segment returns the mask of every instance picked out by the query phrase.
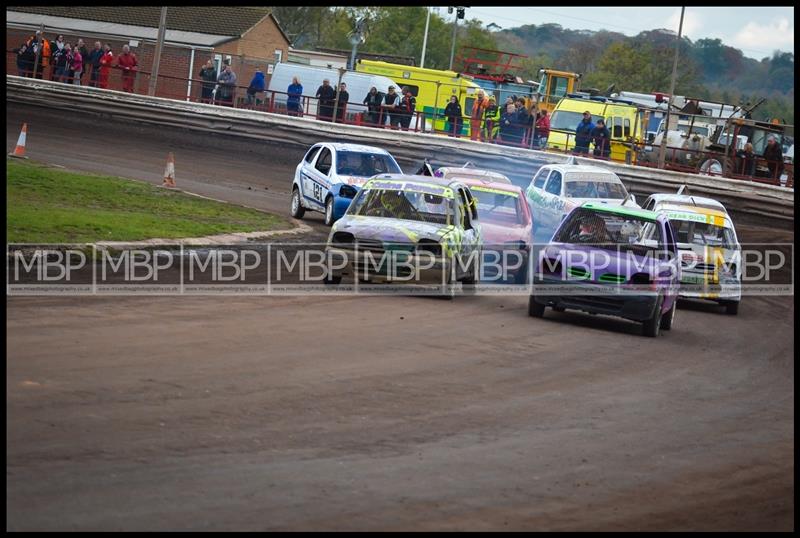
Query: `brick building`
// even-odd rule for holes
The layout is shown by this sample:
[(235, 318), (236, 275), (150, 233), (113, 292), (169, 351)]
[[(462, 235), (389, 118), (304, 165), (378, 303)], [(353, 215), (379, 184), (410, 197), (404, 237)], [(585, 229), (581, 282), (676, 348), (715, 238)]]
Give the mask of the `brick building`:
[[(244, 7), (173, 6), (168, 8), (165, 38), (159, 69), (158, 96), (177, 98), (197, 98), (200, 92), (197, 78), (202, 65), (211, 59), (218, 71), (224, 61), (228, 61), (238, 78), (238, 86), (247, 87), (257, 67), (261, 68), (269, 78), (274, 63), (287, 60), (290, 41), (268, 8)], [(61, 33), (67, 42), (74, 43), (81, 37), (90, 50), (95, 41), (111, 44), (114, 55), (119, 55), (124, 44), (128, 44), (139, 60), (139, 72), (136, 83), (136, 93), (146, 93), (152, 68), (161, 10), (159, 6), (109, 7), (81, 7), (25, 6), (6, 8), (7, 26), (7, 73), (16, 75), (16, 66), (11, 49), (16, 48), (44, 24), (44, 36), (52, 41)], [(112, 72), (109, 89), (119, 89), (121, 85), (119, 72)]]

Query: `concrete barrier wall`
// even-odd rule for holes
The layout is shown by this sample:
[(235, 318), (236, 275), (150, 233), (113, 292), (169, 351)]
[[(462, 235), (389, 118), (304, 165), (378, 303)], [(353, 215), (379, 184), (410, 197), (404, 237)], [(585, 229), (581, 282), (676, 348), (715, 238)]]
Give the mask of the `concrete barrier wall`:
[[(393, 131), (360, 126), (333, 124), (316, 120), (153, 97), (88, 87), (80, 87), (7, 75), (7, 103), (17, 102), (46, 107), (70, 108), (111, 118), (188, 129), (220, 135), (245, 137), (270, 143), (305, 148), (318, 141), (347, 141), (384, 147), (403, 162), (420, 163), (425, 158), (436, 164), (454, 164), (472, 160), (477, 166), (489, 167), (507, 175), (518, 184), (525, 184), (543, 164), (565, 162), (566, 155), (496, 145), (432, 134)], [(750, 216), (773, 222), (782, 226), (793, 225), (794, 209), (794, 189), (751, 182), (652, 169), (577, 157), (578, 162), (606, 167), (617, 173), (631, 192), (642, 198), (655, 192), (674, 192), (681, 185), (686, 184), (692, 194), (709, 196), (720, 200), (734, 216)]]

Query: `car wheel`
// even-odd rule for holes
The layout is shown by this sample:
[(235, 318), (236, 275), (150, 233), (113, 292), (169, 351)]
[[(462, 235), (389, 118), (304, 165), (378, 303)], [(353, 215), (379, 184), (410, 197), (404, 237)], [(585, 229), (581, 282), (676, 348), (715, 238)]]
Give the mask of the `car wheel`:
[(727, 315), (738, 315), (739, 303), (738, 301), (732, 301), (725, 304), (725, 310)]
[(338, 285), (341, 283), (342, 277), (341, 275), (335, 276), (337, 275), (326, 275), (324, 282), (327, 285)]
[(527, 264), (522, 267), (515, 277), (515, 284), (519, 284), (522, 285), (527, 284), (527, 278), (528, 270)]
[(332, 226), (334, 222), (334, 200), (332, 196), (329, 196), (326, 201), (325, 208), (325, 216), (324, 221), (326, 226)]
[(666, 315), (662, 317), (660, 324), (660, 328), (664, 330), (671, 330), (674, 320), (675, 313), (677, 305), (677, 298), (673, 303), (671, 308)]
[(659, 335), (662, 316), (661, 308), (663, 303), (663, 297), (659, 295), (653, 316), (649, 319), (643, 322), (643, 332), (644, 336), (652, 337), (656, 337)]
[(534, 297), (532, 294), (529, 298), (528, 312), (530, 317), (536, 317), (540, 318), (544, 316), (545, 306), (535, 301)]
[(299, 189), (295, 186), (292, 193), (290, 209), (291, 216), (294, 218), (300, 219), (304, 216), (305, 210), (301, 203)]

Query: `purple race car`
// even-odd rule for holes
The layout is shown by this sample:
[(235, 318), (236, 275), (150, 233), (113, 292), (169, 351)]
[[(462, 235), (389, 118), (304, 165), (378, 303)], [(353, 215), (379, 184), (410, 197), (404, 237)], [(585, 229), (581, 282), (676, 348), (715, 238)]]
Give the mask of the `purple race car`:
[(573, 210), (558, 227), (550, 243), (541, 250), (529, 302), (529, 315), (542, 318), (546, 305), (557, 311), (574, 309), (596, 314), (605, 314), (642, 322), (644, 335), (656, 337), (661, 329), (669, 330), (673, 324), (680, 279), (680, 265), (674, 233), (667, 218), (655, 212), (619, 206), (588, 202)]

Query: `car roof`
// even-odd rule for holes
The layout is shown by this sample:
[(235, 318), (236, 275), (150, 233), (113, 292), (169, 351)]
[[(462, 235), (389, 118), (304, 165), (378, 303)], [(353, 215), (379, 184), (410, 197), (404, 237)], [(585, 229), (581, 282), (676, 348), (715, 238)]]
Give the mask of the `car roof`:
[(464, 179), (460, 181), (465, 185), (471, 188), (475, 187), (495, 190), (499, 190), (516, 193), (524, 192), (520, 187), (510, 183), (489, 181), (481, 179), (474, 179)]
[(660, 220), (659, 219), (660, 214), (656, 212), (642, 209), (623, 206), (592, 202), (586, 202), (579, 207), (625, 216), (633, 216), (647, 220), (654, 221)]
[(407, 182), (413, 184), (429, 185), (453, 189), (465, 186), (461, 181), (428, 176), (405, 174), (387, 174), (374, 175), (363, 187), (368, 188), (373, 182), (391, 180), (389, 181)]
[(466, 167), (441, 167), (436, 170), (437, 173), (441, 172), (446, 177), (455, 177), (463, 179), (472, 178), (485, 178), (491, 181), (504, 180), (508, 183), (511, 183), (510, 179), (503, 174), (491, 170)]
[(722, 203), (714, 199), (705, 197), (689, 195), (682, 195), (671, 193), (655, 193), (650, 196), (657, 204), (664, 203), (669, 203), (686, 205), (699, 207), (702, 206), (710, 206), (726, 213), (727, 211)]
[(390, 155), (390, 153), (386, 150), (378, 147), (359, 144), (345, 143), (333, 143), (327, 142), (322, 144), (332, 147), (337, 151), (348, 151), (359, 152), (374, 153)]
[(611, 175), (617, 177), (616, 173), (609, 169), (597, 166), (589, 165), (559, 164), (548, 164), (541, 167), (560, 171), (566, 176), (567, 174), (572, 173), (596, 174)]

